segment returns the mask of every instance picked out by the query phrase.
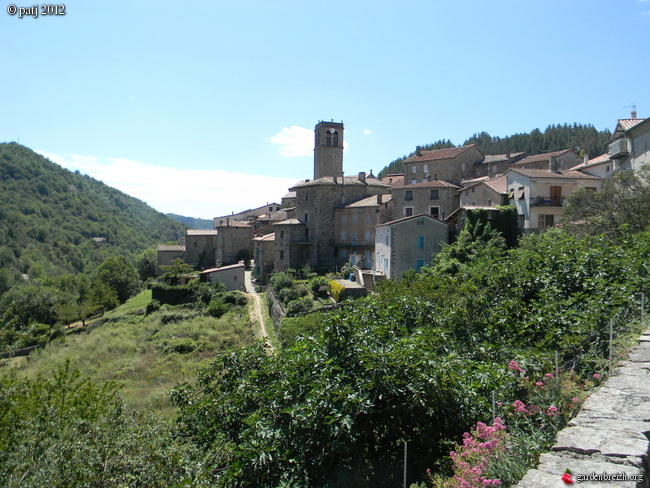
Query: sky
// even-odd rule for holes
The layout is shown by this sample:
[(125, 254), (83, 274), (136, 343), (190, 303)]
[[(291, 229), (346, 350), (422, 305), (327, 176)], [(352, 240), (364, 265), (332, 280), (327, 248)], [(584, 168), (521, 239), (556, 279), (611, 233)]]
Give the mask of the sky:
[(593, 124), (598, 130), (614, 129), (618, 118), (628, 118), (634, 104), (639, 117), (650, 117), (650, 0), (382, 0), (259, 0), (174, 2), (141, 0), (97, 2), (70, 0), (63, 3), (65, 15), (35, 15), (24, 4), (4, 2), (0, 11), (0, 142), (17, 141), (67, 168), (85, 173), (144, 201), (160, 211), (207, 219), (279, 201), (294, 182), (313, 177), (313, 128), (321, 119), (345, 123), (344, 172), (349, 175), (371, 170), (376, 174), (393, 160), (414, 151), (415, 147), (447, 138), (458, 146), (481, 130), (500, 137), (563, 123)]

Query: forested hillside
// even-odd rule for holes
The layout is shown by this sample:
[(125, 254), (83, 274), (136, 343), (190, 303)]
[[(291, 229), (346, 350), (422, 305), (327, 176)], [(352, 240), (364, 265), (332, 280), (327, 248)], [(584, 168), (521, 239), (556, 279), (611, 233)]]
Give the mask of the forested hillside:
[[(504, 154), (510, 152), (525, 152), (530, 155), (537, 154), (571, 148), (578, 148), (578, 152), (585, 154), (592, 158), (606, 152), (606, 147), (612, 136), (609, 130), (598, 131), (590, 124), (567, 124), (549, 125), (544, 132), (534, 128), (530, 133), (519, 133), (504, 137), (492, 136), (486, 132), (481, 132), (472, 136), (461, 145), (477, 144), (483, 154)], [(415, 153), (411, 153), (389, 163), (379, 174), (380, 178), (388, 174), (403, 172), (403, 161)], [(451, 141), (442, 140), (421, 147), (425, 150), (437, 149), (456, 146)]]
[(170, 218), (174, 220), (183, 224), (192, 229), (213, 229), (213, 221), (209, 219), (204, 219), (184, 216), (172, 213), (165, 214)]
[(22, 274), (27, 274), (30, 278), (90, 271), (109, 257), (120, 255), (131, 257), (158, 243), (173, 240), (184, 234), (184, 226), (174, 221), (140, 201), (87, 176), (65, 169), (17, 143), (2, 143), (0, 147), (0, 192), (2, 204), (0, 210), (0, 294), (8, 288), (8, 282)]

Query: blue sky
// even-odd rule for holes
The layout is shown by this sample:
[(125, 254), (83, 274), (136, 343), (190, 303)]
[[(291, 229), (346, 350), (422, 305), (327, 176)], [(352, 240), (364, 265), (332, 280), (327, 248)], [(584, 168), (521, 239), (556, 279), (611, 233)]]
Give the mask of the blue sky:
[(2, 61), (0, 120), (0, 141), (18, 141), (70, 169), (77, 169), (143, 200), (160, 211), (209, 218), (280, 200), (291, 183), (313, 176), (313, 127), (320, 119), (345, 122), (345, 174), (373, 170), (375, 174), (389, 162), (412, 151), (417, 146), (445, 138), (459, 145), (476, 132), (485, 131), (499, 137), (559, 123), (591, 123), (598, 129), (613, 129), (618, 118), (627, 118), (634, 103), (640, 118), (650, 114), (650, 0), (406, 0), (399, 2), (357, 0), (318, 2), (307, 0), (265, 0), (197, 2), (137, 1), (83, 2), (65, 1), (65, 16), (11, 17), (5, 3), (0, 13), (0, 53)]

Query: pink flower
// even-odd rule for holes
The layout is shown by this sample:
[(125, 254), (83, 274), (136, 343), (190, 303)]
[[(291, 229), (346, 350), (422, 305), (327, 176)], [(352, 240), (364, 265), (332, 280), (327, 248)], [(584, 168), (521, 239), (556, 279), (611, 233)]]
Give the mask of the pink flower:
[(558, 415), (558, 411), (557, 407), (553, 406), (550, 406), (547, 411), (547, 415), (550, 416), (554, 416)]
[(513, 360), (508, 364), (508, 369), (516, 373), (524, 373), (524, 370), (519, 366), (517, 362)]
[(600, 379), (601, 377), (600, 375), (596, 373), (596, 374), (593, 375), (593, 378), (596, 379)]
[(554, 375), (550, 373), (548, 373), (544, 375), (546, 376), (544, 377), (550, 378), (554, 378)]
[(522, 413), (527, 414), (529, 413), (524, 403), (519, 400), (516, 400), (513, 404), (513, 408), (514, 408), (516, 413)]
[(542, 382), (536, 382), (535, 384), (536, 386), (540, 386), (540, 387), (544, 385)]

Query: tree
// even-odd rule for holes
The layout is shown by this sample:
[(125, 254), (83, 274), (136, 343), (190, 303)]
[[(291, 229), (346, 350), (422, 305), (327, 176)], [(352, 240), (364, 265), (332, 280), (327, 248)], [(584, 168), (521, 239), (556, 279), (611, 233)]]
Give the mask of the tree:
[(140, 284), (139, 276), (135, 266), (128, 261), (124, 256), (116, 256), (106, 260), (97, 268), (93, 274), (93, 281), (98, 281), (105, 284), (115, 292), (120, 303), (124, 302), (136, 292)]
[(631, 171), (620, 171), (604, 181), (601, 189), (597, 191), (589, 190), (585, 188), (579, 189), (568, 196), (563, 219), (563, 224), (567, 226), (571, 232), (595, 235), (603, 234), (612, 239), (618, 239), (626, 234), (641, 232), (650, 225), (650, 166), (643, 166), (637, 175)]
[(149, 278), (154, 278), (158, 275), (157, 253), (152, 247), (142, 252), (136, 259), (136, 265), (141, 281), (145, 281)]
[(172, 260), (170, 265), (162, 265), (161, 268), (164, 272), (161, 277), (164, 280), (169, 284), (178, 284), (180, 276), (189, 274), (194, 273), (194, 268), (190, 265), (185, 263), (179, 258)]

